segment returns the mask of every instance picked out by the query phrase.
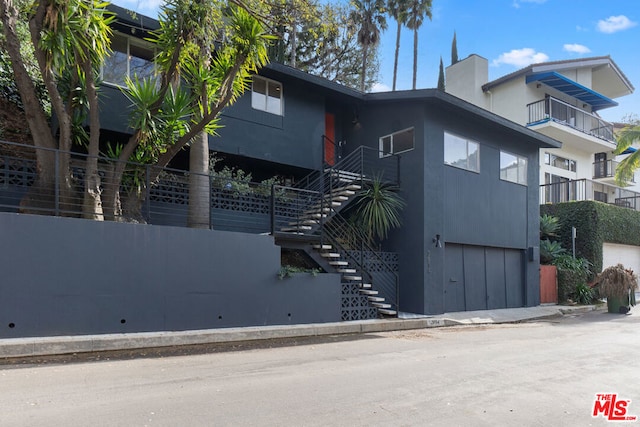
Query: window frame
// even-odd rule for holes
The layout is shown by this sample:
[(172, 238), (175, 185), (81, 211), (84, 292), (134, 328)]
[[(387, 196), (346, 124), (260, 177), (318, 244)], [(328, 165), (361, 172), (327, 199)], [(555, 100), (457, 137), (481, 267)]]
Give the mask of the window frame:
[[(528, 157), (521, 155), (505, 150), (500, 149), (500, 157), (499, 162), (500, 168), (499, 172), (500, 180), (524, 186), (528, 186), (528, 167), (529, 161)], [(502, 173), (503, 171), (502, 162), (502, 158), (503, 154), (511, 156), (516, 159), (516, 180), (509, 179), (507, 175), (504, 179)], [(520, 166), (523, 160), (525, 169), (524, 174), (524, 182), (520, 182), (521, 175)]]
[[(283, 94), (284, 90), (283, 86), (284, 86), (281, 82), (258, 75), (253, 75), (251, 83), (251, 107), (252, 109), (279, 116), (284, 116), (284, 98)], [(269, 83), (278, 85), (280, 87), (279, 106), (279, 112), (270, 111), (268, 107), (269, 95)], [(254, 91), (254, 84), (256, 79), (264, 81), (265, 85), (265, 92), (264, 94)], [(254, 101), (254, 93), (264, 97), (264, 104), (262, 107), (258, 107)]]
[[(114, 53), (118, 52), (126, 55), (126, 71), (124, 76), (122, 76), (122, 82), (115, 82), (104, 79), (105, 66), (107, 65), (107, 59), (102, 63), (100, 76), (104, 84), (116, 87), (126, 87), (125, 80), (126, 82), (126, 77), (133, 78), (131, 74), (131, 60), (132, 62), (131, 47), (132, 43), (138, 47), (147, 50), (151, 53), (151, 57), (156, 58), (157, 50), (154, 44), (141, 39), (117, 32), (113, 36), (124, 39), (126, 42), (126, 52), (113, 50)], [(154, 59), (148, 60), (135, 55), (134, 57), (151, 63), (154, 70), (150, 75), (143, 76), (143, 78), (151, 76), (157, 76), (155, 69)]]
[[(444, 164), (459, 169), (479, 174), (481, 170), (480, 153), (480, 149), (481, 145), (480, 142), (473, 140), (451, 132), (445, 131), (444, 134), (443, 146), (443, 150)], [(447, 136), (453, 137), (459, 140), (463, 140), (465, 143), (466, 156), (467, 166), (465, 167), (447, 161)], [(476, 169), (469, 168), (469, 145), (474, 144), (477, 148), (476, 165)]]
[[(384, 158), (414, 150), (415, 148), (415, 127), (412, 126), (383, 136), (379, 137), (379, 158)], [(411, 148), (405, 149), (400, 151), (394, 152), (394, 136), (399, 134), (409, 132), (407, 131), (412, 131), (413, 136), (412, 140), (412, 144)], [(389, 139), (389, 150), (387, 153), (384, 149), (384, 144), (383, 140), (387, 138)]]
[[(570, 172), (577, 173), (577, 161), (549, 152), (544, 152), (544, 160), (545, 164), (552, 167)], [(554, 160), (559, 160), (566, 163), (567, 167), (562, 167), (556, 165)]]

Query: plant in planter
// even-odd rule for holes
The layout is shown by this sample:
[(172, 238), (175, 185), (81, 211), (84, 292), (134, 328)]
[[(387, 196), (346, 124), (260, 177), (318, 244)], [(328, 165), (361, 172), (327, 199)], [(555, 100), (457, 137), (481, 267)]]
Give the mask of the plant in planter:
[(637, 277), (632, 270), (627, 269), (621, 264), (607, 268), (596, 277), (595, 284), (601, 297), (607, 298), (608, 311), (611, 313), (626, 313), (630, 310), (630, 306), (636, 305), (635, 296), (635, 291), (638, 287), (638, 282)]

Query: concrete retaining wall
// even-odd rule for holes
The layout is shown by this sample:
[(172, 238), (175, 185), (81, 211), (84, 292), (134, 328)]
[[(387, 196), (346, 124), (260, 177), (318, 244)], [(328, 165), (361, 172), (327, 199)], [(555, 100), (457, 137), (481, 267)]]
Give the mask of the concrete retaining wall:
[(280, 249), (269, 236), (217, 231), (106, 222), (6, 213), (0, 213), (0, 338), (186, 330), (251, 326), (332, 322), (340, 320), (340, 278), (338, 274), (301, 275), (281, 280), (276, 277), (280, 267)]

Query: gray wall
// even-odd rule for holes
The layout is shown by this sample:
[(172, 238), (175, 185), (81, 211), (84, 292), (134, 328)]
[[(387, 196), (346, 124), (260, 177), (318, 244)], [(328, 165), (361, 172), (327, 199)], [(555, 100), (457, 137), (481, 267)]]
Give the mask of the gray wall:
[[(360, 128), (352, 130), (352, 137), (362, 144), (378, 148), (378, 137), (410, 127), (415, 127), (415, 149), (401, 154), (401, 193), (408, 204), (403, 213), (403, 227), (393, 232), (384, 246), (387, 250), (399, 252), (401, 285), (400, 296), (401, 311), (435, 314), (444, 312), (445, 260), (445, 249), (447, 242), (474, 246), (513, 249), (525, 253), (528, 247), (538, 246), (538, 146), (521, 135), (444, 103), (403, 101), (369, 104), (362, 111)], [(481, 173), (477, 174), (444, 165), (444, 135), (446, 131), (480, 142)], [(527, 157), (529, 185), (523, 186), (499, 180), (499, 148)], [(524, 263), (524, 305), (537, 305), (539, 301), (539, 276), (537, 259), (531, 262), (527, 259)], [(443, 247), (435, 247), (433, 239), (439, 233)]]
[(243, 326), (340, 321), (341, 288), (339, 274), (300, 275), (280, 281), (277, 276), (280, 266), (280, 249), (269, 236), (169, 227), (127, 224), (5, 213), (0, 213), (0, 237), (2, 252), (0, 259), (0, 338), (216, 328)]

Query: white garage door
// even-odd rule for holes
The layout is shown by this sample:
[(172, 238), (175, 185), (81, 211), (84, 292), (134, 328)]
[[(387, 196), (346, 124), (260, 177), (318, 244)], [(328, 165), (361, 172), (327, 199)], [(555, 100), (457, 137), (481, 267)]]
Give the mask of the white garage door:
[(623, 264), (627, 268), (632, 269), (636, 274), (640, 273), (640, 246), (624, 245), (604, 242), (603, 247), (603, 269), (619, 264)]

